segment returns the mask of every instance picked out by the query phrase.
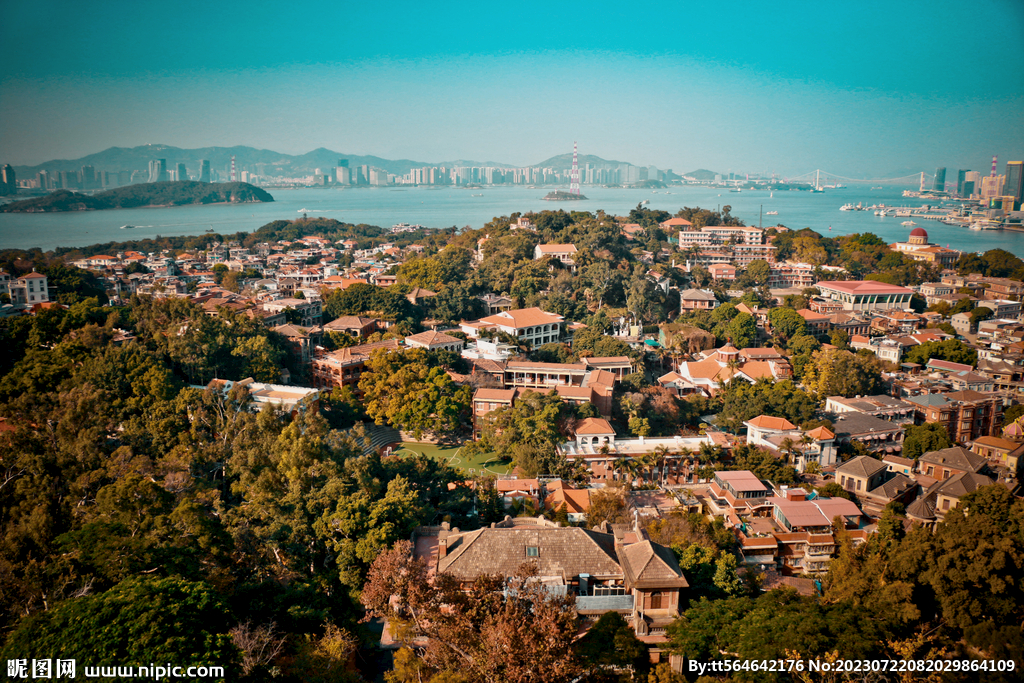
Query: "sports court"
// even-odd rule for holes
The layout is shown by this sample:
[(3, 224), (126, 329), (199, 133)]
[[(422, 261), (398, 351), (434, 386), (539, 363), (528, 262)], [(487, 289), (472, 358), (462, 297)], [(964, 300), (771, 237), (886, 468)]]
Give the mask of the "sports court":
[(471, 476), (479, 476), (488, 474), (503, 475), (508, 473), (509, 462), (500, 460), (491, 453), (480, 454), (470, 457), (462, 455), (462, 447), (443, 447), (436, 444), (424, 442), (404, 442), (393, 447), (392, 453), (401, 456), (420, 454), (446, 463), (451, 466), (462, 470)]

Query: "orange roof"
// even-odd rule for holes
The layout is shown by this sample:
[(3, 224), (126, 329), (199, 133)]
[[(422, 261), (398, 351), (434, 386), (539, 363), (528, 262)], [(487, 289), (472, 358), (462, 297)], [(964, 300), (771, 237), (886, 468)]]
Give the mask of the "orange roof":
[(821, 426), (806, 433), (808, 436), (816, 440), (827, 440), (835, 438), (835, 434), (823, 426)]
[(538, 248), (541, 253), (577, 253), (577, 248), (572, 244), (545, 244), (543, 245), (538, 245)]
[(507, 311), (481, 319), (477, 322), (492, 325), (499, 325), (510, 327), (520, 328), (546, 324), (558, 323), (562, 322), (563, 316), (546, 312), (536, 307), (521, 309)]
[(545, 500), (545, 507), (550, 509), (557, 510), (564, 507), (568, 513), (585, 513), (589, 510), (590, 504), (590, 493), (589, 489), (578, 490), (562, 487), (554, 490)]
[(748, 424), (759, 429), (767, 429), (779, 431), (790, 430), (796, 429), (796, 426), (784, 418), (761, 415), (748, 422)]
[(606, 419), (590, 417), (583, 420), (576, 426), (575, 433), (578, 435), (615, 435), (614, 429)]

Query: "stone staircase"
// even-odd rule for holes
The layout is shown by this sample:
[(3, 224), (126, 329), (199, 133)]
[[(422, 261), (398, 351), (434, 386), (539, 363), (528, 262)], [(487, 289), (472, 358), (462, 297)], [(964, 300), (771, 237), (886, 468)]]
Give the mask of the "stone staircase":
[(389, 444), (400, 443), (403, 439), (401, 433), (396, 429), (386, 426), (377, 425), (373, 423), (364, 423), (366, 435), (363, 447), (363, 454), (367, 455)]

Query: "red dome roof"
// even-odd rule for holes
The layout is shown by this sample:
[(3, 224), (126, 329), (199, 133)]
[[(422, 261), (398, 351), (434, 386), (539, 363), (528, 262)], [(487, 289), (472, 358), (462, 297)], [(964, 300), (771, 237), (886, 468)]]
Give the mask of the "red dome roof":
[(922, 227), (918, 227), (911, 230), (910, 237), (919, 236), (927, 238), (927, 233)]

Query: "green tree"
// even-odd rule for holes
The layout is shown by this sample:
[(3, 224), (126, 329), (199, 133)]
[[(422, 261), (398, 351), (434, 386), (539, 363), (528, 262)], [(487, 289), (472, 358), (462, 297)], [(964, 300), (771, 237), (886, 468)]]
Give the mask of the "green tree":
[(107, 592), (63, 602), (51, 610), (23, 620), (9, 637), (4, 650), (4, 658), (71, 658), (97, 666), (122, 665), (127, 662), (171, 662), (182, 665), (224, 666), (225, 672), (234, 671), (240, 657), (229, 636), (231, 616), (224, 600), (208, 585), (172, 577), (159, 579), (135, 577), (122, 582)]
[(941, 423), (927, 423), (917, 426), (910, 426), (906, 427), (902, 456), (916, 460), (925, 453), (951, 447), (953, 444), (946, 428)]
[(977, 352), (958, 340), (951, 339), (939, 342), (927, 342), (910, 348), (904, 356), (904, 362), (926, 365), (930, 359), (942, 360), (974, 366), (977, 362)]
[(727, 328), (727, 334), (734, 346), (739, 349), (752, 347), (756, 339), (757, 331), (756, 323), (754, 319), (751, 315), (744, 313), (740, 313), (732, 319)]
[(806, 366), (802, 379), (803, 384), (810, 390), (824, 396), (841, 396), (846, 397), (875, 394), (882, 390), (882, 381), (880, 365), (876, 358), (868, 357), (837, 349), (821, 349), (812, 355), (810, 363)]
[(772, 309), (769, 313), (769, 321), (773, 335), (784, 341), (787, 341), (796, 336), (807, 333), (807, 324), (805, 319), (794, 310), (790, 308), (779, 307)]

